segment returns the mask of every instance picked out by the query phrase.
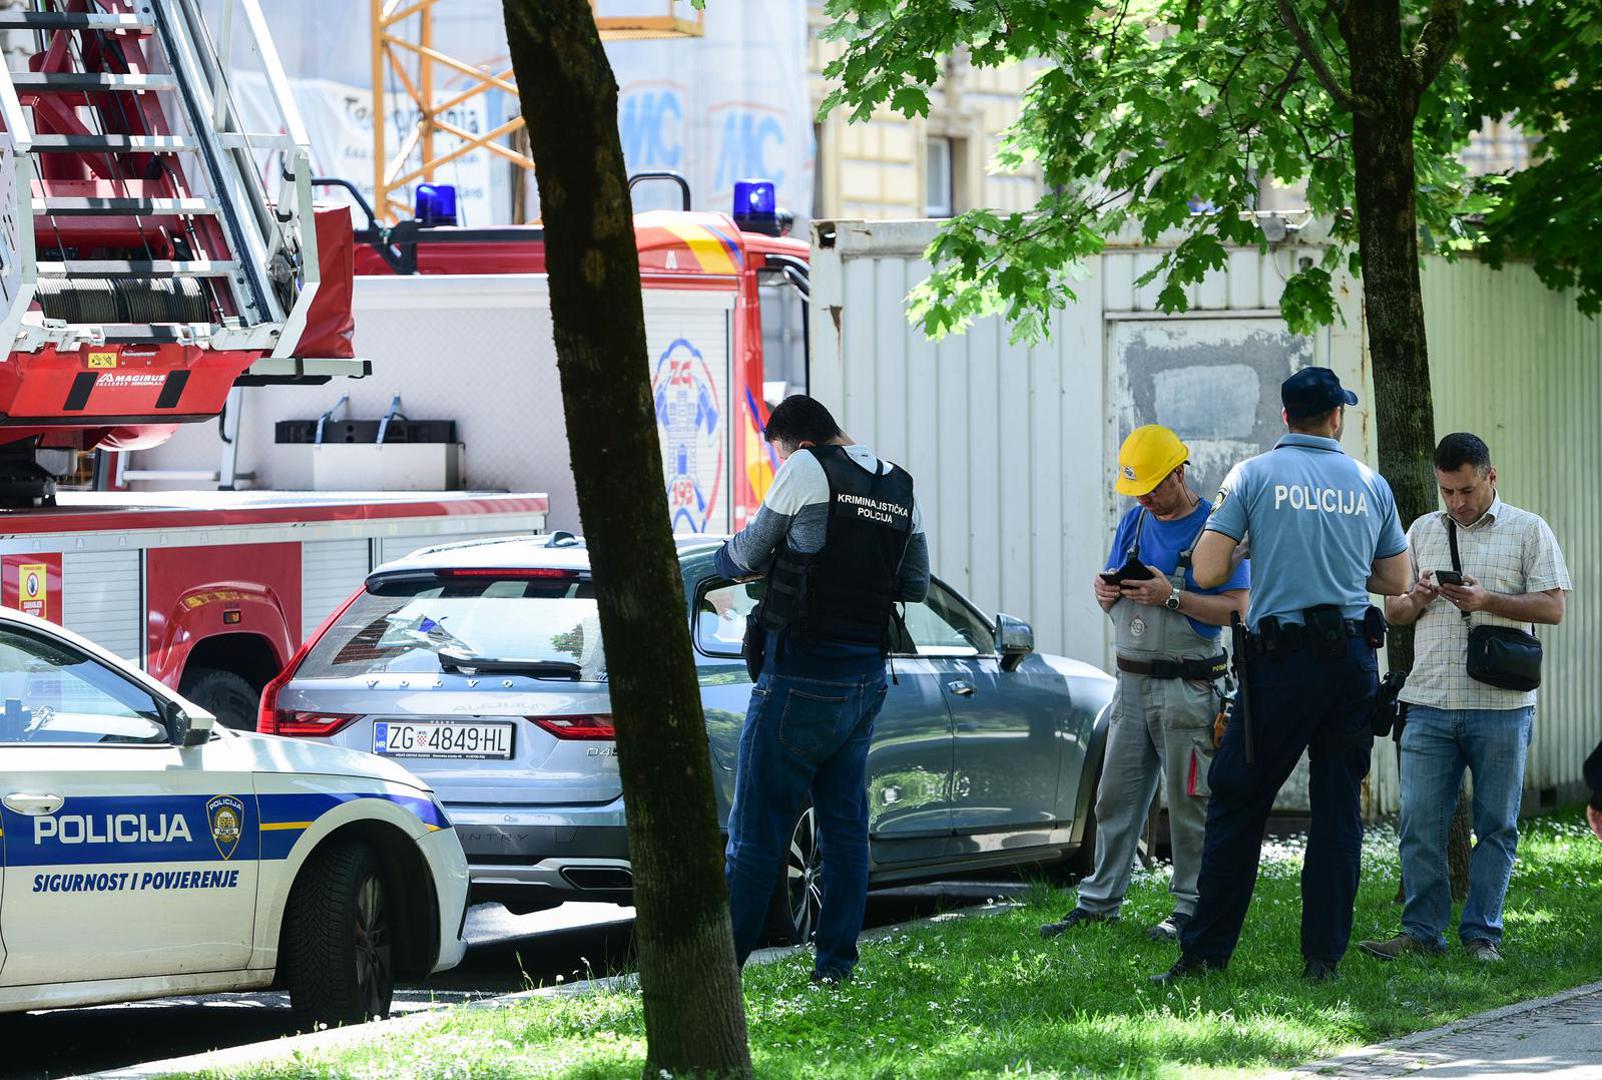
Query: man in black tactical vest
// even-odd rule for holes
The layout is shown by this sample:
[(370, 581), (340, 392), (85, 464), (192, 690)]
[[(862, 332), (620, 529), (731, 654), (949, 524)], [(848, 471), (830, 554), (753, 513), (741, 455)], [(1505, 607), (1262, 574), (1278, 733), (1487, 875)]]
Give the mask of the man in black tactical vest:
[(718, 572), (734, 580), (766, 577), (766, 588), (746, 640), (755, 682), (740, 743), (726, 857), (735, 945), (742, 965), (760, 940), (776, 891), (788, 891), (780, 870), (809, 797), (821, 850), (821, 908), (817, 919), (815, 981), (848, 979), (858, 957), (856, 942), (865, 909), (868, 871), (867, 758), (873, 724), (887, 693), (885, 669), (896, 602), (922, 600), (929, 585), (928, 555), (909, 474), (846, 438), (823, 404), (797, 394), (774, 408), (764, 434), (783, 463), (753, 520), (717, 552)]

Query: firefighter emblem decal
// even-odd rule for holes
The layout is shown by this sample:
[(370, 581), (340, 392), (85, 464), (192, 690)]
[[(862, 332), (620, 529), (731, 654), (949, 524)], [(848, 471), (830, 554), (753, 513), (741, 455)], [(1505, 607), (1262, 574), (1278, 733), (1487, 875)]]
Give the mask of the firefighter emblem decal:
[(675, 339), (657, 361), (652, 382), (655, 407), (660, 434), (667, 494), (674, 532), (702, 533), (708, 531), (718, 513), (725, 468), (725, 424), (719, 410), (720, 392), (711, 369), (700, 351), (685, 338)]
[(208, 823), (219, 853), (226, 862), (233, 855), (242, 837), (245, 814), (244, 803), (236, 797), (229, 795), (218, 795), (207, 802), (206, 810)]

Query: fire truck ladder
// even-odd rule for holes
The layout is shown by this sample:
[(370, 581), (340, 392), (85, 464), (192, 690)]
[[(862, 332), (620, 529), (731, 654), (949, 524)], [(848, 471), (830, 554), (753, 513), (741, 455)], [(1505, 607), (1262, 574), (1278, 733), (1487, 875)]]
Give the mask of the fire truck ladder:
[[(27, 70), (0, 73), (0, 301), (0, 352), (70, 351), (108, 343), (176, 344), (246, 354), (240, 362), (257, 376), (295, 372), (293, 354), (319, 281), (308, 141), (257, 0), (228, 0), (218, 41), (212, 38), (196, 0), (37, 0), (32, 8), (0, 11), (0, 30), (30, 32), (38, 46)], [(230, 82), (229, 57), (243, 48), (259, 55), (267, 85), (271, 132), (248, 131)], [(278, 191), (269, 194), (263, 171), (278, 178)]]

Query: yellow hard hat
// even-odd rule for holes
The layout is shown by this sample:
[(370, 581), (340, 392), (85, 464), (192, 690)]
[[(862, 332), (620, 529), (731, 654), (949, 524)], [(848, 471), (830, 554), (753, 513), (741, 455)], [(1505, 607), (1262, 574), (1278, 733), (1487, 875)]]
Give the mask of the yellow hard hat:
[(1151, 424), (1136, 428), (1124, 441), (1119, 451), (1116, 491), (1122, 495), (1139, 497), (1147, 494), (1157, 487), (1174, 469), (1188, 460), (1189, 450), (1173, 431), (1161, 425)]

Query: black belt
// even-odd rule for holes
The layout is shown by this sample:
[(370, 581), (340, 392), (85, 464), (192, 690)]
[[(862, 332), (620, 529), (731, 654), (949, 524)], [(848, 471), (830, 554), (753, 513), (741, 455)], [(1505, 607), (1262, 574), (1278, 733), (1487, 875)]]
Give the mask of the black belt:
[[(1248, 638), (1253, 654), (1261, 656), (1283, 655), (1310, 647), (1316, 642), (1314, 636), (1304, 624), (1281, 624), (1273, 634), (1267, 634), (1261, 629), (1252, 632)], [(1347, 638), (1365, 639), (1368, 633), (1362, 620), (1344, 619), (1343, 624)]]
[(1147, 660), (1136, 660), (1117, 655), (1116, 662), (1118, 670), (1157, 679), (1184, 679), (1209, 681), (1224, 677), (1228, 668), (1228, 658), (1225, 653), (1215, 657), (1204, 659), (1172, 660), (1163, 659)]

